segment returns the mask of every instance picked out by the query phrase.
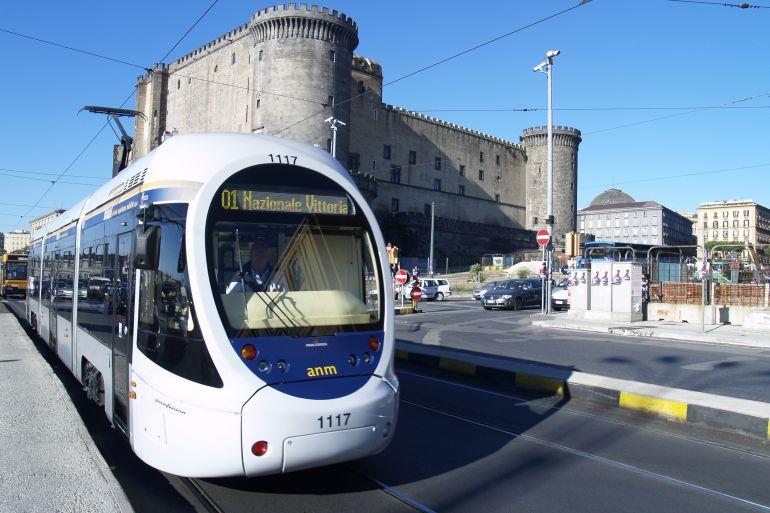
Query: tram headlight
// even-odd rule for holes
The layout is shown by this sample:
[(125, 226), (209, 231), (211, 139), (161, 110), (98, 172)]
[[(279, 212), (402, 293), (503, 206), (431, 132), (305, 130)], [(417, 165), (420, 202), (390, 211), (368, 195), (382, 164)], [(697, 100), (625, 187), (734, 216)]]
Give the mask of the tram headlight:
[(365, 351), (362, 355), (362, 361), (367, 364), (371, 362), (372, 358), (370, 353), (366, 352)]
[(349, 365), (354, 366), (356, 366), (358, 362), (358, 359), (356, 355), (351, 354), (350, 356), (349, 354), (348, 361)]
[(285, 372), (288, 370), (288, 366), (287, 362), (283, 360), (280, 360), (276, 362), (276, 368), (281, 372)]
[(271, 367), (270, 363), (266, 360), (263, 360), (258, 363), (258, 370), (261, 372), (265, 373), (270, 371)]
[(241, 352), (242, 357), (247, 360), (252, 360), (256, 358), (258, 354), (258, 350), (251, 344), (247, 344), (242, 347)]

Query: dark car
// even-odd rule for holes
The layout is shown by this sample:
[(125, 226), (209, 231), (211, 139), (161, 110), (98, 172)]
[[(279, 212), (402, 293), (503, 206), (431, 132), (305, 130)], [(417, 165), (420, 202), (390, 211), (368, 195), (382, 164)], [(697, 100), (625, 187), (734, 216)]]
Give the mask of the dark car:
[(483, 306), (487, 311), (494, 308), (519, 310), (525, 306), (536, 305), (540, 305), (541, 301), (542, 288), (540, 280), (534, 279), (515, 279), (501, 282), (494, 289), (487, 291), (481, 300)]

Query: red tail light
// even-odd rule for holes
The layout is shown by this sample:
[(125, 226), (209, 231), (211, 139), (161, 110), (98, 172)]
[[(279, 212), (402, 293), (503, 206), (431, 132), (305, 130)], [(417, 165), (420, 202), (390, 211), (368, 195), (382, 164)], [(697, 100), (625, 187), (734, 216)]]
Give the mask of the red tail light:
[(256, 456), (262, 456), (267, 453), (268, 447), (268, 442), (264, 441), (259, 441), (255, 443), (251, 447), (252, 453)]
[(375, 337), (373, 336), (369, 338), (368, 343), (369, 348), (374, 352), (375, 352), (379, 349), (380, 345), (380, 344), (379, 340)]

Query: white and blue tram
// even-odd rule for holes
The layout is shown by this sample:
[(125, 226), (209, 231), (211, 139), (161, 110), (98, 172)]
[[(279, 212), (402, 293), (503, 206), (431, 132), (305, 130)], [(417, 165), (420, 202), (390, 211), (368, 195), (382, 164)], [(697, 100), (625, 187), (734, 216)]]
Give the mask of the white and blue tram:
[[(285, 139), (244, 134), (177, 135), (131, 165), (90, 196), (37, 232), (31, 246), (27, 309), (28, 321), (84, 386), (90, 398), (103, 406), (110, 421), (126, 435), (135, 453), (151, 466), (175, 474), (192, 477), (253, 476), (285, 472), (359, 458), (383, 450), (393, 437), (398, 407), (398, 382), (393, 369), (394, 346), (392, 297), (381, 293), (390, 279), (385, 247), (373, 213), (345, 170), (327, 152)], [(255, 244), (266, 254), (270, 267), (256, 283), (245, 270)]]

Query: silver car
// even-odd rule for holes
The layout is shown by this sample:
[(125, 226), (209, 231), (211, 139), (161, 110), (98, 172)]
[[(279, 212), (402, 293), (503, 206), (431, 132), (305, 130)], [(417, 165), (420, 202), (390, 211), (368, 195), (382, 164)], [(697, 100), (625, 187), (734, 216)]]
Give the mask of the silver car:
[(493, 289), (503, 283), (502, 281), (492, 281), (472, 291), (472, 295), (474, 300), (481, 300), (488, 291)]

